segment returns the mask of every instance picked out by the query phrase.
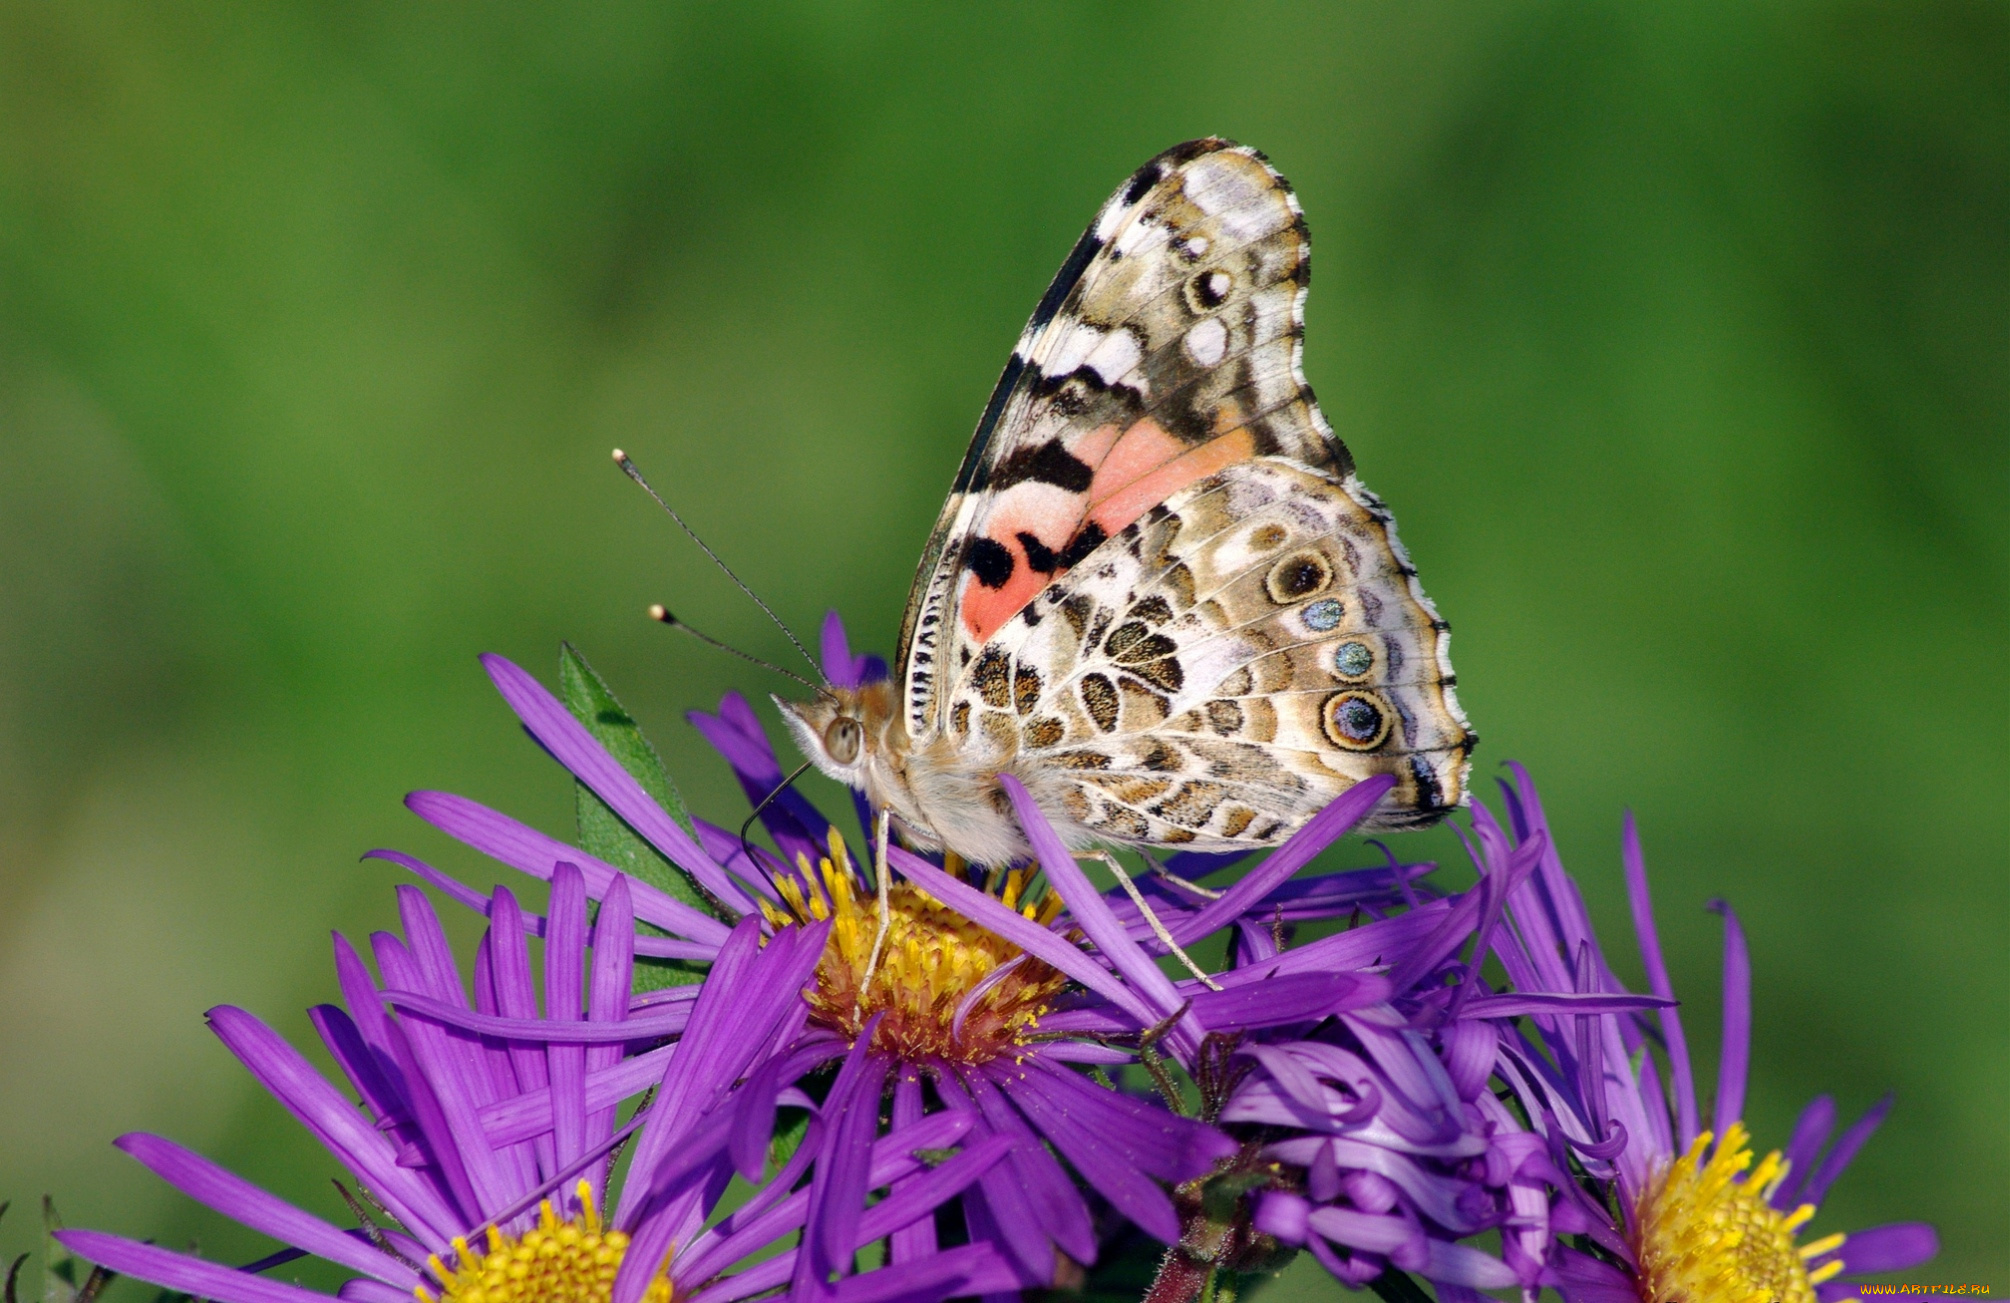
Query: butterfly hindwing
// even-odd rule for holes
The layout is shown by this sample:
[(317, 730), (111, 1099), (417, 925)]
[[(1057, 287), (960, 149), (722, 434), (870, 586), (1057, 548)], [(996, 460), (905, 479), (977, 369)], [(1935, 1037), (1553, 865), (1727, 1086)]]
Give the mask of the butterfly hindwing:
[(1262, 457), (1232, 465), (1153, 508), (1012, 618), (984, 647), (950, 696), (949, 733), (979, 767), (988, 758), (1034, 776), (1045, 804), (1096, 839), (1219, 850), (1275, 842), (1356, 781), (1389, 773), (1398, 781), (1369, 826), (1396, 827), (1431, 821), (1462, 800), (1471, 735), (1456, 704), (1443, 624), (1417, 587), (1382, 505), (1351, 479), (1338, 483), (1289, 459)]
[(1182, 489), (1249, 458), (1278, 454), (1343, 477), (1351, 467), (1301, 379), (1298, 348), (1310, 248), (1305, 225), (1287, 183), (1254, 151), (1212, 138), (1175, 147), (1142, 168), (1105, 204), (1029, 322), (990, 402), (926, 551), (909, 603), (900, 652), (909, 733), (922, 741), (946, 727), (946, 688), (1015, 612), (1115, 535)]

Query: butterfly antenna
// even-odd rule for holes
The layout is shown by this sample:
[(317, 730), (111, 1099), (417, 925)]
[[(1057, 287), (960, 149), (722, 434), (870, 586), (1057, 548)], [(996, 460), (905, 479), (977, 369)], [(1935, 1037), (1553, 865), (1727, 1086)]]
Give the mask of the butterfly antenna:
[(821, 677), (822, 669), (797, 637), (764, 600), (760, 598), (688, 524), (649, 483), (626, 453), (617, 447), (611, 454), (618, 467), (650, 496), (679, 526), (711, 561), (781, 630), (790, 642)]
[(805, 761), (786, 777), (755, 805), (743, 823), (739, 833), (741, 848), (752, 868), (759, 869), (759, 862), (748, 834), (753, 824), (765, 808), (786, 790), (804, 773), (811, 767), (812, 762)]
[(700, 631), (684, 622), (659, 602), (647, 608), (650, 618), (687, 634), (705, 644), (775, 673), (795, 680), (821, 696), (829, 693), (827, 688), (799, 674), (734, 647)]

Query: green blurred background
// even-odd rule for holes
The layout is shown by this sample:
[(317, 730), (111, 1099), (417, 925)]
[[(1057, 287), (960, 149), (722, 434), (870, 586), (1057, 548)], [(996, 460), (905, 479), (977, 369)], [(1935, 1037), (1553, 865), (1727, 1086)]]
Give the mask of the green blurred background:
[[(2010, 357), (2010, 9), (2003, 5), (765, 6), (50, 5), (8, 1), (0, 9), (0, 1187), (18, 1201), (0, 1249), (28, 1246), (34, 1196), (50, 1191), (69, 1219), (245, 1259), (259, 1244), (195, 1213), (106, 1143), (128, 1128), (159, 1129), (330, 1212), (329, 1168), (202, 1029), (205, 1006), (239, 1002), (305, 1038), (304, 1005), (333, 995), (326, 934), (390, 923), (389, 875), (356, 854), (389, 843), (483, 875), (398, 806), (409, 787), (457, 789), (567, 832), (570, 786), (515, 730), (473, 660), (495, 649), (552, 678), (559, 639), (574, 639), (646, 723), (698, 809), (721, 819), (739, 800), (680, 717), (726, 690), (777, 685), (642, 620), (659, 598), (716, 634), (777, 657), (787, 648), (606, 461), (621, 444), (799, 630), (839, 606), (869, 646), (890, 644), (915, 556), (1008, 346), (1065, 251), (1109, 190), (1159, 148), (1212, 131), (1261, 146), (1298, 186), (1317, 239), (1306, 370), (1446, 611), (1483, 766), (1519, 757), (1540, 779), (1567, 857), (1633, 976), (1615, 853), (1621, 808), (1640, 814), (1672, 965), (1707, 1066), (1715, 1061), (1719, 892), (1743, 911), (1757, 969), (1753, 1131), (1777, 1145), (1808, 1095), (1831, 1090), (1850, 1117), (1894, 1087), (1899, 1105), (1815, 1226), (1927, 1217), (1943, 1230), (1944, 1257), (1904, 1279), (2010, 1286), (2010, 893), (2006, 893), (2006, 374)], [(1272, 1297), (1322, 1297), (1332, 1288), (1297, 1272)], [(1403, 849), (1450, 856), (1440, 832)]]

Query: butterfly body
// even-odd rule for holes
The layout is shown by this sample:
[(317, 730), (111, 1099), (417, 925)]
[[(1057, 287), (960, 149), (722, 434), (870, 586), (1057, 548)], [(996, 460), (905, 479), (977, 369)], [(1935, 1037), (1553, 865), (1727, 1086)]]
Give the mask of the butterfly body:
[(1385, 508), (1355, 477), (1351, 460), (1320, 414), (1298, 366), (1309, 242), (1289, 187), (1255, 151), (1207, 139), (1175, 148), (1146, 165), (1106, 204), (1036, 311), (1000, 381), (924, 555), (910, 600), (893, 681), (781, 706), (800, 746), (819, 767), (893, 812), (908, 840), (993, 865), (1024, 856), (1025, 844), (995, 775), (1014, 773), (1069, 842), (1237, 850), (1280, 841), (1353, 783), (1380, 772), (1398, 779), (1368, 823), (1387, 828), (1425, 825), (1465, 801), (1466, 760), (1475, 740), (1457, 704), (1444, 624), (1421, 589)]

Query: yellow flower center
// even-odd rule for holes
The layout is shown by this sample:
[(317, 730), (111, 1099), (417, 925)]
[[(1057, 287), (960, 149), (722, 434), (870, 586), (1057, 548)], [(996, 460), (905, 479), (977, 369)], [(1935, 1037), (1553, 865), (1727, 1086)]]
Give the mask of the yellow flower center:
[[(881, 940), (877, 897), (864, 894), (841, 838), (832, 830), (829, 855), (813, 870), (805, 857), (799, 857), (800, 876), (776, 881), (789, 911), (763, 904), (769, 920), (777, 927), (833, 919), (833, 927), (808, 997), (814, 1020), (854, 1039), (875, 1015), (884, 1015), (874, 1038), (874, 1047), (910, 1060), (940, 1059), (966, 1063), (984, 1062), (1019, 1047), (1065, 984), (1064, 976), (997, 935), (974, 924), (912, 884), (896, 882), (888, 892), (888, 926)], [(1061, 902), (1054, 894), (1037, 903), (1024, 901), (1027, 874), (1014, 870), (994, 884), (1003, 904), (1042, 926), (1060, 912)]]
[(1845, 1237), (1839, 1233), (1799, 1246), (1796, 1233), (1816, 1214), (1814, 1204), (1804, 1204), (1785, 1214), (1769, 1204), (1789, 1166), (1777, 1150), (1767, 1155), (1745, 1180), (1736, 1179), (1754, 1164), (1743, 1123), (1733, 1123), (1708, 1163), (1701, 1161), (1714, 1136), (1707, 1131), (1653, 1180), (1636, 1204), (1635, 1239), (1641, 1303), (1816, 1303), (1815, 1287), (1843, 1271), (1839, 1258), (1811, 1273), (1805, 1264), (1840, 1247)]
[[(560, 1221), (549, 1199), (541, 1202), (539, 1225), (518, 1238), (489, 1227), (487, 1252), (477, 1253), (461, 1238), (454, 1239), (455, 1266), (451, 1268), (436, 1254), (428, 1262), (441, 1287), (437, 1294), (422, 1285), (415, 1290), (417, 1303), (568, 1303), (607, 1303), (630, 1238), (623, 1231), (602, 1227), (588, 1183), (582, 1180), (576, 1188), (582, 1211), (577, 1217)], [(673, 1289), (666, 1275), (657, 1277), (644, 1296), (648, 1303), (673, 1303)]]

